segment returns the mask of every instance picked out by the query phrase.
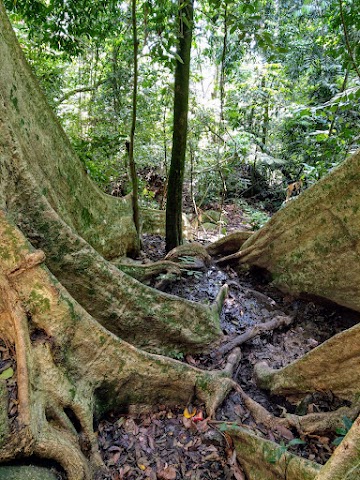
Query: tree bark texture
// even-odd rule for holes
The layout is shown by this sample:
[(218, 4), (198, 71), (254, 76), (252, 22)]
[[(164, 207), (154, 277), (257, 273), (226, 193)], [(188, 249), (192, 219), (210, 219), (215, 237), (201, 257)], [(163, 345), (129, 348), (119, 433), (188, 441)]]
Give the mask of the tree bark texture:
[(0, 54), (2, 65), (0, 73), (0, 209), (5, 210), (35, 247), (45, 251), (47, 266), (78, 302), (104, 326), (118, 336), (151, 351), (172, 353), (206, 349), (211, 342), (221, 336), (217, 310), (156, 291), (127, 276), (109, 261), (138, 250), (138, 238), (133, 219), (131, 198), (121, 199), (105, 195), (91, 182), (78, 158), (74, 155), (68, 140), (41, 91), (25, 60), (7, 19), (4, 7), (0, 3)]
[(187, 136), (189, 89), (190, 67), (193, 20), (193, 0), (181, 0), (179, 4), (179, 42), (177, 52), (181, 60), (176, 60), (175, 81), (173, 134), (172, 153), (168, 181), (167, 203), (166, 208), (166, 249), (169, 251), (181, 244), (183, 240), (182, 231), (182, 195), (185, 163)]
[(359, 188), (360, 176), (360, 151), (358, 151), (314, 185), (275, 214), (265, 226), (253, 235), (243, 244), (238, 252), (222, 259), (223, 262), (228, 261), (260, 267), (271, 272), (274, 284), (284, 291), (296, 294), (309, 294), (326, 298), (343, 306), (360, 311), (360, 271), (358, 267), (360, 258), (360, 192)]
[[(17, 413), (12, 421), (7, 413), (8, 393), (5, 380), (0, 380), (0, 462), (31, 456), (51, 459), (63, 466), (69, 480), (90, 480), (102, 465), (92, 420), (108, 411), (130, 405), (144, 405), (186, 403), (193, 391), (211, 415), (234, 383), (221, 373), (202, 371), (156, 353), (173, 353), (205, 350), (220, 337), (219, 308), (226, 292), (222, 290), (212, 308), (157, 292), (120, 271), (115, 265), (121, 257), (138, 249), (138, 237), (134, 225), (130, 198), (118, 199), (103, 194), (92, 184), (41, 92), (20, 50), (0, 0), (0, 201), (0, 338), (8, 345), (12, 345), (16, 357)], [(318, 294), (359, 310), (359, 279), (358, 263), (360, 201), (358, 189), (360, 155), (356, 154), (329, 176), (273, 217), (265, 228), (251, 236), (242, 247), (243, 235), (233, 237), (230, 243), (218, 244), (214, 251), (229, 248), (231, 259), (263, 267), (273, 272), (274, 280), (286, 290)], [(330, 461), (319, 470), (311, 463), (291, 460), (295, 470), (291, 478), (325, 480), (357, 480), (359, 475), (360, 423), (358, 418)], [(248, 452), (249, 432), (241, 432), (245, 439), (237, 443), (239, 461), (262, 464), (248, 477), (263, 479), (255, 471), (267, 472), (269, 458), (258, 455), (263, 451), (257, 440)], [(358, 330), (347, 332), (345, 353), (339, 359), (353, 374), (345, 383), (354, 382), (353, 394), (358, 384), (355, 365), (358, 352)], [(310, 355), (304, 362), (301, 381), (312, 376)], [(325, 354), (337, 352), (340, 345), (333, 339), (332, 348), (323, 345)], [(303, 395), (304, 391), (299, 380), (291, 389)], [(309, 381), (309, 389), (317, 389), (317, 383)], [(320, 368), (325, 368), (314, 352), (314, 357)], [(241, 247), (237, 253), (233, 253), (234, 244)], [(281, 420), (268, 416), (279, 425)]]
[(11, 422), (7, 415), (7, 391), (4, 380), (0, 380), (0, 414), (3, 421), (0, 426), (0, 461), (8, 461), (18, 457), (34, 456), (51, 459), (59, 463), (66, 471), (68, 480), (90, 480), (98, 469), (103, 467), (93, 427), (93, 418), (113, 409), (131, 405), (151, 406), (160, 403), (172, 404), (185, 403), (195, 389), (197, 397), (207, 405), (208, 413), (211, 414), (231, 386), (231, 381), (214, 372), (204, 372), (175, 360), (141, 351), (106, 330), (77, 303), (42, 264), (45, 258), (43, 252), (32, 248), (18, 229), (8, 221), (4, 214), (0, 212), (0, 338), (8, 344), (14, 345), (16, 356), (16, 368), (18, 399), (17, 418)]

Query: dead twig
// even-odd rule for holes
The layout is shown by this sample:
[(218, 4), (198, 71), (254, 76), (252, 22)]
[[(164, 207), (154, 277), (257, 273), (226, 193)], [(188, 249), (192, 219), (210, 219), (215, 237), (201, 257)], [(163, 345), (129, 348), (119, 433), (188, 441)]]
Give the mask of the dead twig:
[(256, 325), (249, 330), (242, 334), (237, 336), (232, 340), (227, 343), (221, 347), (216, 351), (216, 355), (220, 356), (226, 354), (235, 348), (241, 345), (247, 341), (262, 333), (267, 331), (271, 331), (282, 326), (286, 326), (290, 325), (294, 321), (294, 317), (282, 315), (278, 315), (268, 322), (261, 324)]

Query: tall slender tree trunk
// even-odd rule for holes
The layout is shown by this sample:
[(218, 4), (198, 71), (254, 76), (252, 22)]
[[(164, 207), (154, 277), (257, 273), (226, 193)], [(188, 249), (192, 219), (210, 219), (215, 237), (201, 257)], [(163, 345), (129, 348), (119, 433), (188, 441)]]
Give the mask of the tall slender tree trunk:
[(139, 236), (140, 232), (139, 214), (138, 195), (138, 182), (135, 162), (134, 157), (134, 144), (136, 124), (137, 108), (137, 97), (138, 75), (138, 42), (137, 33), (136, 10), (136, 0), (132, 0), (132, 18), (133, 40), (133, 58), (134, 62), (132, 107), (132, 122), (130, 135), (129, 156), (129, 163), (132, 185), (132, 195), (133, 217), (136, 230)]
[(169, 174), (166, 214), (166, 247), (167, 251), (171, 250), (182, 243), (182, 196), (187, 138), (188, 109), (189, 93), (190, 64), (193, 20), (193, 0), (180, 0), (179, 5), (179, 42), (177, 51), (178, 59), (176, 63), (175, 78), (174, 109), (173, 138), (171, 162)]
[(224, 11), (224, 32), (222, 50), (221, 62), (220, 83), (220, 121), (223, 127), (224, 117), (224, 112), (225, 90), (225, 69), (227, 50), (228, 23), (227, 4), (225, 4)]

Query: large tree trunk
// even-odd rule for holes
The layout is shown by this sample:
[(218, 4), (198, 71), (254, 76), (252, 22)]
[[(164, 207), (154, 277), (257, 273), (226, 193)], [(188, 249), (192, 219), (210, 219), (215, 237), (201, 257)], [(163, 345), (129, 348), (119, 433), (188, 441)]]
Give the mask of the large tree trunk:
[[(0, 461), (33, 456), (56, 460), (65, 470), (69, 480), (90, 480), (102, 466), (93, 427), (93, 417), (113, 409), (134, 405), (185, 403), (193, 392), (211, 414), (226, 393), (234, 384), (222, 374), (201, 371), (171, 359), (138, 349), (139, 346), (153, 352), (171, 353), (203, 350), (220, 337), (217, 304), (210, 308), (156, 292), (124, 274), (115, 265), (119, 258), (138, 250), (138, 240), (132, 217), (131, 198), (117, 199), (104, 195), (91, 183), (39, 89), (17, 43), (0, 0), (0, 200), (0, 338), (12, 348), (16, 357), (17, 415), (12, 420), (7, 416), (8, 393), (4, 379), (0, 381)], [(325, 181), (275, 217), (268, 226), (246, 242), (244, 249), (231, 257), (270, 269), (284, 288), (324, 295), (355, 309), (359, 273), (355, 271), (347, 291), (340, 280), (343, 266), (351, 268), (351, 260), (357, 260), (359, 213), (355, 183), (358, 178), (359, 155), (339, 169), (341, 182)], [(324, 468), (291, 458), (291, 479), (356, 480), (359, 474), (359, 420)], [(275, 446), (264, 446), (259, 436), (238, 430), (237, 453), (250, 479), (269, 480), (266, 450)], [(296, 418), (274, 419), (248, 398), (246, 403), (266, 421), (296, 425)], [(265, 369), (258, 374), (270, 389), (276, 374)], [(314, 261), (317, 271), (333, 275), (330, 280), (319, 280), (305, 259)], [(271, 469), (271, 478), (289, 469), (286, 459)], [(359, 333), (345, 337), (355, 349), (348, 350), (352, 359), (358, 355), (358, 348), (352, 341)], [(346, 366), (354, 371), (345, 383), (352, 383), (359, 366), (350, 359)], [(230, 253), (244, 240), (242, 235), (230, 238)], [(343, 388), (340, 393), (354, 400), (356, 388)], [(291, 386), (291, 393), (305, 393), (295, 381)], [(301, 371), (303, 377), (309, 378), (306, 365), (311, 364), (311, 356)], [(316, 389), (318, 384), (310, 379), (305, 389)], [(318, 240), (314, 240), (319, 226), (326, 228)], [(332, 341), (332, 352), (339, 352), (339, 342)], [(329, 206), (325, 202), (330, 191), (334, 194)], [(343, 286), (339, 296), (332, 283)], [(325, 250), (327, 236), (333, 251)], [(322, 375), (321, 387), (326, 389), (326, 376)], [(317, 256), (310, 252), (313, 244), (317, 247)], [(287, 391), (283, 376), (278, 383)], [(268, 259), (268, 252), (274, 252), (274, 259)], [(341, 256), (341, 265), (335, 258), (336, 253)], [(219, 252), (217, 247), (208, 252)]]
[(2, 5), (0, 3), (0, 53), (2, 65), (0, 72), (0, 149), (1, 155), (0, 174), (0, 208), (6, 211), (35, 247), (40, 248), (46, 253), (48, 267), (75, 299), (105, 327), (125, 340), (152, 351), (172, 353), (203, 350), (210, 343), (221, 336), (217, 308), (210, 308), (161, 293), (147, 287), (124, 274), (108, 261), (138, 250), (138, 239), (132, 216), (131, 198), (119, 199), (105, 195), (93, 185), (80, 162), (73, 152), (63, 131), (48, 105), (20, 50)]
[[(226, 253), (227, 245), (230, 254), (220, 259), (220, 263), (230, 262), (264, 269), (271, 273), (273, 284), (292, 294), (324, 298), (360, 312), (360, 195), (359, 191), (360, 169), (360, 150), (296, 199), (290, 202), (271, 219), (263, 228), (246, 240), (242, 239), (234, 254), (234, 241), (230, 238), (209, 249), (210, 253)], [(257, 383), (263, 388), (269, 389), (272, 393), (290, 396), (293, 401), (315, 391), (330, 391), (351, 402), (356, 417), (360, 410), (359, 395), (360, 369), (360, 323), (337, 335), (291, 364), (279, 370), (272, 370), (263, 362), (256, 366)], [(360, 474), (360, 416), (333, 456), (316, 477), (317, 480), (356, 480)], [(293, 424), (303, 431), (316, 430), (316, 424), (324, 430), (333, 420), (326, 414), (296, 417)], [(344, 414), (340, 408), (336, 416), (339, 428)]]
[(231, 385), (231, 381), (210, 372), (203, 372), (174, 360), (141, 351), (110, 333), (91, 317), (41, 265), (45, 258), (43, 251), (32, 251), (21, 233), (0, 213), (0, 337), (5, 343), (15, 346), (18, 393), (18, 413), (14, 424), (4, 414), (7, 410), (7, 396), (4, 379), (0, 381), (1, 393), (0, 409), (2, 420), (0, 440), (0, 461), (7, 461), (20, 456), (36, 456), (57, 461), (66, 470), (69, 480), (89, 480), (102, 465), (93, 428), (94, 413), (99, 415), (109, 410), (136, 404), (148, 406), (160, 403), (175, 404), (187, 402), (195, 388), (197, 397), (207, 405), (208, 413), (212, 412)]
[(358, 264), (360, 257), (360, 193), (359, 189), (360, 173), (360, 150), (315, 185), (304, 192), (296, 199), (290, 202), (272, 217), (270, 221), (243, 244), (238, 252), (221, 260), (222, 262), (231, 261), (263, 268), (271, 272), (274, 284), (284, 291), (299, 294), (309, 294), (325, 298), (349, 308), (360, 311), (360, 271)]

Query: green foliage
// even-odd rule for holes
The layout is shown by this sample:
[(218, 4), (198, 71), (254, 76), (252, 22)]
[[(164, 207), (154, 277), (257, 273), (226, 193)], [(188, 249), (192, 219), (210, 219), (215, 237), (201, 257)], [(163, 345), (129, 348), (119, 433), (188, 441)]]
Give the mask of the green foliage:
[(256, 208), (248, 203), (244, 200), (237, 200), (236, 202), (238, 206), (240, 206), (253, 229), (253, 230), (257, 230), (261, 228), (269, 219), (269, 214), (257, 207)]
[[(231, 0), (205, 0), (196, 7), (191, 78), (191, 108), (185, 181), (191, 185), (190, 193), (198, 206), (209, 205), (218, 207), (222, 202), (252, 197), (273, 210), (281, 206), (287, 181), (298, 180), (301, 175), (307, 185), (314, 183), (359, 146), (360, 110), (360, 81), (356, 66), (360, 64), (359, 35), (360, 19), (356, 2), (343, 0), (339, 2), (326, 1), (315, 4), (306, 0), (288, 1), (259, 0), (242, 2)], [(128, 2), (72, 0), (5, 0), (6, 5), (18, 37), (50, 103), (54, 108), (90, 176), (107, 192), (128, 176), (125, 143), (129, 135), (131, 119), (132, 59), (131, 17)], [(135, 158), (139, 170), (150, 166), (166, 178), (170, 160), (173, 113), (173, 76), (178, 40), (178, 1), (137, 0), (137, 21), (139, 28), (139, 84)], [(139, 193), (142, 204), (158, 205), (147, 183), (139, 178)], [(253, 228), (258, 228), (267, 220), (261, 209), (247, 209), (246, 213)], [(127, 183), (121, 192), (128, 193), (131, 186)]]
[(280, 443), (279, 447), (275, 450), (274, 450), (268, 455), (267, 459), (269, 463), (273, 464), (277, 463), (280, 459), (289, 449), (290, 448), (299, 445), (303, 445), (307, 443), (303, 440), (296, 438), (295, 438), (291, 440), (286, 444), (282, 441)]
[(344, 416), (343, 419), (343, 427), (340, 427), (336, 428), (336, 433), (338, 436), (334, 439), (332, 443), (334, 446), (338, 446), (342, 441), (348, 432), (351, 428), (353, 423), (348, 417)]
[(10, 367), (1, 372), (0, 377), (1, 380), (5, 380), (9, 379), (14, 375), (14, 371), (13, 368)]

